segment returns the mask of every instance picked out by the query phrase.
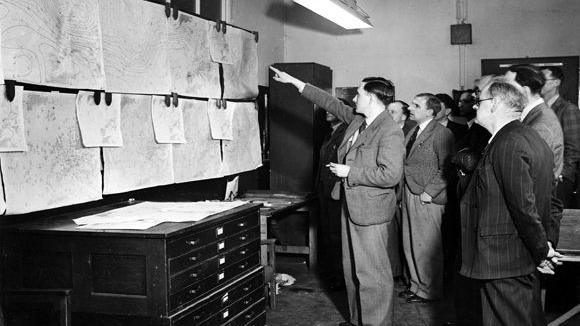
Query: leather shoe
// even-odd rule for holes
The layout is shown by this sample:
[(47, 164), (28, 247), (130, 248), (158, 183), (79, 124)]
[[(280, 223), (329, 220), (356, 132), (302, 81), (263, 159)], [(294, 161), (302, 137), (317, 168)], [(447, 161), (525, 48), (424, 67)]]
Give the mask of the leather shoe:
[(415, 294), (413, 294), (413, 295), (407, 298), (406, 301), (408, 303), (426, 303), (430, 301), (430, 300), (423, 298)]
[(404, 291), (398, 293), (398, 297), (403, 298), (408, 298), (414, 295), (414, 293), (408, 289)]

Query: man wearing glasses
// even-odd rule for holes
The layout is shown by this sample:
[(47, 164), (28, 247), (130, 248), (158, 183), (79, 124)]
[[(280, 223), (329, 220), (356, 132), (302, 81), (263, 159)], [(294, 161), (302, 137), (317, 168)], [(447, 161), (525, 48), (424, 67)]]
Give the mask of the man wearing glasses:
[(474, 292), (467, 296), (475, 300), (470, 303), (472, 315), (468, 325), (545, 325), (546, 321), (542, 311), (540, 295), (540, 285), (536, 269), (542, 273), (553, 274), (561, 256), (547, 245), (547, 239), (541, 216), (550, 214), (550, 193), (544, 190), (553, 186), (553, 162), (551, 150), (538, 134), (530, 128), (524, 126), (519, 120), (526, 101), (516, 86), (502, 78), (496, 78), (484, 89), (476, 103), (477, 121), (492, 134), (491, 139), (476, 169), (464, 196), (461, 201), (461, 233), (462, 249), (460, 274), (472, 284), (465, 288)]

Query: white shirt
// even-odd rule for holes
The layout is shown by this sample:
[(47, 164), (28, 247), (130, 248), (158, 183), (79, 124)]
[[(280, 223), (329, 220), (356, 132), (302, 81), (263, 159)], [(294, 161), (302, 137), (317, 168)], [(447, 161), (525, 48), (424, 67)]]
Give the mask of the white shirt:
[(419, 130), (417, 134), (418, 137), (426, 127), (433, 119), (434, 118), (431, 118), (419, 124)]
[[(352, 146), (358, 137), (359, 136), (359, 132), (360, 131), (356, 130), (352, 137), (349, 140), (349, 149), (351, 145)], [(367, 127), (368, 128), (378, 115), (376, 115), (372, 117), (365, 117), (365, 120)]]
[(541, 97), (528, 103), (522, 112), (520, 119), (520, 121), (523, 121), (525, 118), (533, 108), (540, 104), (544, 102), (544, 101)]
[(488, 142), (488, 144), (491, 143), (491, 142), (499, 130), (501, 130), (504, 126), (513, 121), (514, 120), (509, 120), (511, 121), (505, 121), (502, 123), (496, 126), (496, 128), (494, 132), (491, 136)]
[(468, 121), (467, 120), (468, 129), (472, 129), (471, 128), (475, 122), (475, 118), (472, 119)]

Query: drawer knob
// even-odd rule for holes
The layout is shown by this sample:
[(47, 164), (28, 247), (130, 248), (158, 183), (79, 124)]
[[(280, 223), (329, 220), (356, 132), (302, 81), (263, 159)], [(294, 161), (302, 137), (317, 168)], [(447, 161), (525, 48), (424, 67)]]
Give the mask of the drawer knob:
[(245, 241), (247, 238), (247, 236), (241, 236), (238, 238), (242, 241)]
[(243, 290), (245, 292), (246, 292), (251, 288), (249, 287), (244, 287)]
[(197, 239), (195, 240), (190, 240), (186, 241), (186, 245), (187, 244), (192, 246), (198, 244), (196, 243), (200, 241)]
[(251, 302), (249, 300), (245, 300), (243, 303), (245, 305), (247, 305)]
[(247, 251), (245, 250), (241, 250), (240, 253), (240, 255), (246, 255)]
[(246, 225), (245, 222), (241, 222), (237, 225), (240, 227), (244, 227)]
[(198, 289), (192, 289), (188, 291), (190, 295), (191, 294), (196, 294), (197, 290)]
[(192, 273), (191, 272), (190, 277), (194, 278), (197, 278), (198, 274), (196, 273)]
[(190, 259), (188, 260), (193, 261), (197, 261), (198, 257), (196, 256), (192, 256), (188, 258)]
[(251, 314), (247, 314), (243, 317), (246, 319), (251, 319), (253, 317), (253, 313), (249, 313)]
[(245, 269), (246, 268), (246, 264), (241, 264), (240, 266), (239, 264), (239, 269)]

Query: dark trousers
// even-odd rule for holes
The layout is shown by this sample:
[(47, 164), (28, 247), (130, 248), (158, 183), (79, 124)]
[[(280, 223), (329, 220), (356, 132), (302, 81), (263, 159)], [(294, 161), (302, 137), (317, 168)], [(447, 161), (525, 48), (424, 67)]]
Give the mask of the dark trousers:
[(547, 325), (541, 304), (540, 283), (537, 273), (533, 273), (528, 275), (509, 278), (489, 280), (477, 280), (462, 277), (459, 281), (466, 282), (463, 287), (459, 289), (465, 300), (457, 313), (469, 313), (471, 316), (461, 321), (465, 325), (490, 326), (504, 325), (509, 326), (513, 325), (524, 326)]
[(320, 207), (320, 216), (318, 232), (319, 238), (320, 269), (328, 281), (334, 283), (343, 281), (342, 263), (341, 226), (341, 201), (330, 198), (319, 197)]
[(563, 177), (563, 181), (559, 182), (557, 188), (557, 195), (559, 199), (563, 202), (564, 208), (572, 208), (573, 204), (574, 181)]

